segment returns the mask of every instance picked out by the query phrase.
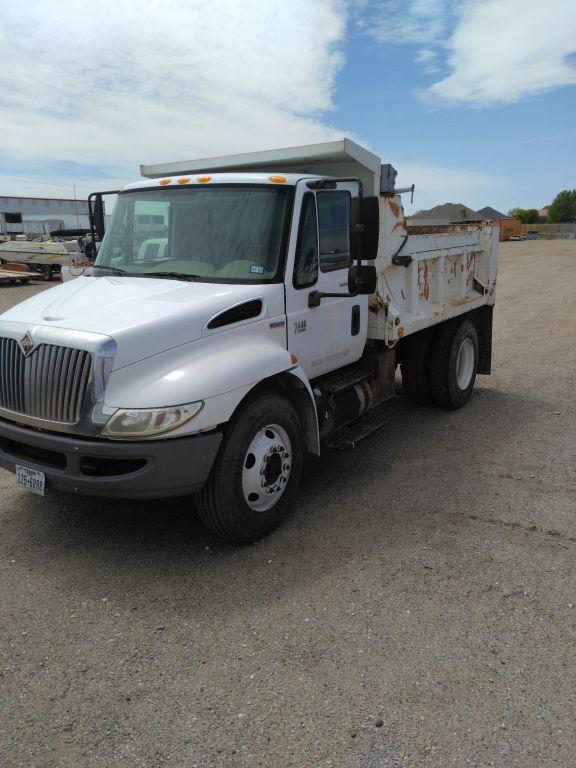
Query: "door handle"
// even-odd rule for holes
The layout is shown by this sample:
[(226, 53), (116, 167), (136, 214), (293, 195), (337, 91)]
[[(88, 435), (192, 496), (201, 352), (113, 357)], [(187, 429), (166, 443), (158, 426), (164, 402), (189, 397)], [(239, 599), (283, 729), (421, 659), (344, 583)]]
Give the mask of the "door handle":
[(313, 291), (308, 294), (308, 308), (314, 308), (319, 306), (322, 298), (327, 297), (335, 297), (350, 298), (354, 297), (358, 295), (357, 293), (333, 293), (327, 292)]
[(358, 335), (360, 331), (360, 316), (361, 318), (360, 309), (360, 305), (355, 305), (352, 307), (351, 318), (351, 335), (354, 336)]

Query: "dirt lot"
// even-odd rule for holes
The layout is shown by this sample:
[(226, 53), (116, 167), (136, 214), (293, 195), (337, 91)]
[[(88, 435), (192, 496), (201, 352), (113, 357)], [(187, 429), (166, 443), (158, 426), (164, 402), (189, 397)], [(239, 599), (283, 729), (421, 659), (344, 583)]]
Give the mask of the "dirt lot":
[[(178, 767), (355, 768), (438, 766), (521, 768), (575, 765), (576, 531), (574, 468), (576, 458), (575, 337), (576, 241), (511, 243), (503, 245), (496, 314), (494, 374), (480, 379), (471, 404), (457, 413), (418, 408), (399, 398), (388, 426), (350, 453), (331, 453), (307, 463), (302, 495), (293, 518), (265, 542), (244, 549), (222, 545), (203, 530), (188, 502), (131, 503), (78, 499), (50, 493), (44, 500), (16, 488), (12, 476), (0, 470), (0, 762), (4, 768)], [(45, 287), (0, 287), (2, 309)]]

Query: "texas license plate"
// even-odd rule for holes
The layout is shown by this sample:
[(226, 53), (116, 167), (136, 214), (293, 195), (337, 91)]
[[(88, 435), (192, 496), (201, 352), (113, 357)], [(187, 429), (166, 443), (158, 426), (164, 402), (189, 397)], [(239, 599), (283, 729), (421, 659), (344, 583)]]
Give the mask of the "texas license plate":
[(21, 486), (34, 493), (44, 496), (45, 490), (45, 475), (43, 472), (37, 471), (21, 465), (16, 465), (16, 483)]

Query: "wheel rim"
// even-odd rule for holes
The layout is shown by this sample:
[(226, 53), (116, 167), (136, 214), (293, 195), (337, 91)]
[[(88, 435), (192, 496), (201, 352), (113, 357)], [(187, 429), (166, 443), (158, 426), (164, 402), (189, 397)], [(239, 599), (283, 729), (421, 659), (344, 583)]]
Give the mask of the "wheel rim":
[(259, 430), (253, 438), (245, 455), (242, 476), (242, 488), (245, 501), (251, 508), (257, 511), (266, 511), (276, 504), (286, 489), (290, 475), (292, 454), (290, 439), (285, 429), (275, 424), (271, 424)]
[(473, 341), (469, 338), (465, 338), (462, 342), (458, 353), (456, 367), (456, 376), (459, 389), (466, 390), (470, 384), (473, 375), (475, 362), (475, 350)]

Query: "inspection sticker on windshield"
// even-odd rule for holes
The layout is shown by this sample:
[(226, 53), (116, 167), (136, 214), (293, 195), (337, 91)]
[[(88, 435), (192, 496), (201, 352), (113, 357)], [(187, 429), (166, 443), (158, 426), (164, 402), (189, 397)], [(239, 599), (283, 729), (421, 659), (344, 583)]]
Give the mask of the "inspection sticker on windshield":
[(45, 492), (45, 473), (31, 469), (20, 465), (16, 465), (16, 483), (30, 491), (39, 495), (44, 496)]
[(260, 265), (251, 265), (250, 270), (251, 273), (262, 274), (264, 273), (264, 267)]

